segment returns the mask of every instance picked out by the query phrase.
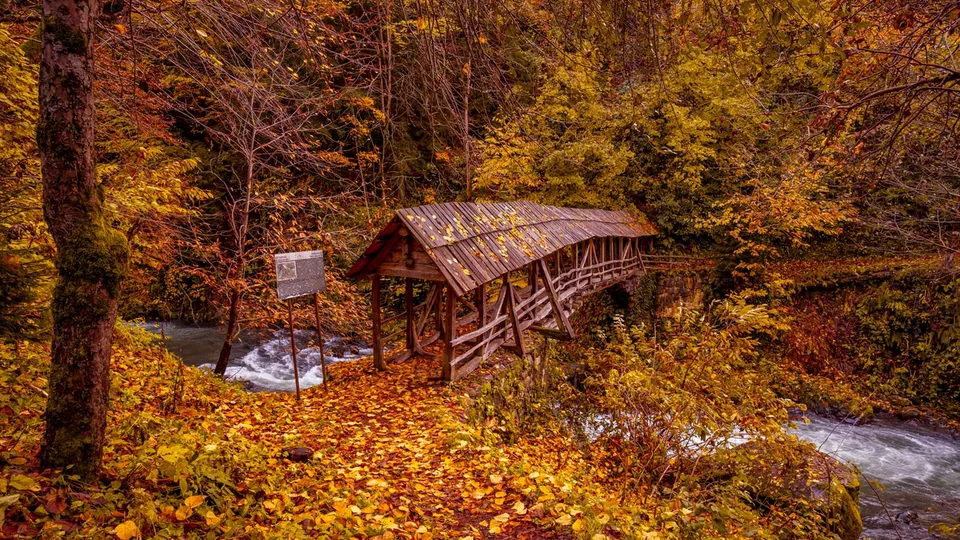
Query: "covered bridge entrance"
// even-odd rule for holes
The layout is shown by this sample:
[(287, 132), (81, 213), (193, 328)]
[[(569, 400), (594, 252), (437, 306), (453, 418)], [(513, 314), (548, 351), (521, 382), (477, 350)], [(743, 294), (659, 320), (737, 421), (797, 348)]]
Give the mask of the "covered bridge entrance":
[[(522, 356), (528, 351), (523, 332), (531, 329), (559, 339), (575, 337), (568, 318), (583, 297), (657, 266), (658, 259), (647, 254), (656, 231), (644, 215), (632, 212), (551, 207), (528, 202), (504, 203), (446, 203), (397, 210), (396, 217), (381, 230), (366, 251), (348, 271), (349, 278), (372, 278), (373, 334), (374, 365), (383, 371), (389, 361), (402, 361), (416, 354), (430, 355), (423, 347), (442, 338), (444, 347), (441, 378), (452, 382), (469, 373), (499, 347), (509, 347)], [(382, 282), (385, 277), (404, 278), (404, 309), (394, 316), (382, 318)], [(389, 358), (384, 358), (384, 342), (403, 336), (405, 346)], [(415, 305), (414, 280), (423, 280), (430, 283), (423, 302)], [(403, 321), (403, 328), (389, 336), (382, 335), (385, 323)]]

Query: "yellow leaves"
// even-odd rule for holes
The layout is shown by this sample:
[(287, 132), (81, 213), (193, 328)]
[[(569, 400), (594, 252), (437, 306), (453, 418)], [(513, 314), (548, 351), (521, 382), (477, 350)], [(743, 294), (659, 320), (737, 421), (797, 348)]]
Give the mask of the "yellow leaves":
[(212, 510), (208, 510), (204, 517), (207, 525), (213, 527), (217, 525), (221, 522), (222, 518), (221, 516), (217, 516)]
[(182, 521), (187, 519), (193, 515), (193, 510), (205, 502), (203, 495), (195, 495), (185, 499), (183, 503), (176, 511), (174, 515), (177, 520)]
[(175, 511), (175, 517), (178, 521), (182, 521), (188, 519), (192, 514), (192, 510), (182, 505)]
[(491, 474), (489, 477), (490, 482), (493, 484), (499, 484), (503, 481), (503, 477), (497, 474)]
[(525, 504), (521, 501), (519, 501), (514, 504), (512, 508), (517, 515), (526, 515), (527, 511)]
[(345, 501), (341, 500), (333, 503), (334, 510), (337, 516), (343, 518), (348, 518), (362, 513), (361, 509), (358, 506), (349, 504)]
[(560, 525), (570, 525), (572, 521), (571, 515), (567, 514), (562, 514), (562, 515), (555, 519), (555, 522)]
[(386, 488), (388, 485), (388, 483), (382, 480), (378, 479), (372, 479), (367, 482), (367, 486), (370, 487)]
[(472, 498), (477, 500), (482, 499), (486, 495), (492, 492), (492, 488), (477, 488), (472, 494)]
[(14, 474), (10, 479), (8, 485), (13, 488), (23, 491), (40, 491), (40, 485), (31, 477), (20, 474)]
[(503, 513), (494, 517), (489, 523), (489, 532), (492, 534), (496, 534), (501, 533), (505, 525), (510, 519), (510, 515), (507, 513)]
[(133, 520), (128, 520), (118, 525), (113, 529), (113, 534), (121, 540), (130, 540), (139, 537), (140, 533), (138, 525)]

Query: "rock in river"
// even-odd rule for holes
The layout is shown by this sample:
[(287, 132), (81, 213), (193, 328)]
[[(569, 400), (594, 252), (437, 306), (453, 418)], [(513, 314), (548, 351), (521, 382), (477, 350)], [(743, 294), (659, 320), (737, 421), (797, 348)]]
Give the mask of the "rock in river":
[(813, 508), (823, 517), (825, 528), (843, 540), (857, 540), (864, 529), (859, 509), (860, 485), (857, 474), (836, 459), (803, 443), (777, 442), (754, 440), (742, 445), (734, 451), (746, 453), (749, 472), (745, 471), (752, 480), (747, 488), (756, 501), (781, 501), (787, 503), (792, 500), (804, 499), (813, 503)]

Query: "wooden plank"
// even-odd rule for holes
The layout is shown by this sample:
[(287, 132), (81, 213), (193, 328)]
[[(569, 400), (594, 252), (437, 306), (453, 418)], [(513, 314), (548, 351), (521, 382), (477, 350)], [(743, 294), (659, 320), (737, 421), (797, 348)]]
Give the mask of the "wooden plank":
[(405, 336), (406, 348), (410, 351), (415, 351), (415, 331), (413, 289), (413, 279), (408, 277), (404, 280), (405, 312)]
[(545, 279), (543, 280), (547, 291), (547, 295), (553, 310), (556, 319), (558, 323), (558, 327), (568, 334), (569, 339), (574, 339), (576, 334), (566, 315), (561, 306), (558, 294), (554, 286), (545, 262), (541, 258), (540, 265)]
[(412, 350), (404, 349), (388, 357), (385, 361), (387, 364), (394, 363), (400, 363), (410, 359), (414, 354)]
[(448, 285), (446, 293), (444, 313), (444, 326), (445, 330), (444, 341), (445, 347), (443, 359), (441, 376), (443, 380), (452, 381), (452, 363), (455, 356), (455, 347), (451, 341), (455, 338), (456, 330), (456, 294), (454, 288)]
[(475, 296), (474, 300), (478, 311), (478, 326), (483, 327), (486, 323), (486, 297), (485, 284), (481, 284), (474, 292)]
[(379, 274), (372, 275), (372, 303), (373, 341), (374, 363), (375, 368), (380, 371), (386, 371), (386, 363), (384, 362), (381, 335), (381, 278)]
[(516, 298), (513, 286), (505, 276), (506, 299), (508, 308), (508, 312), (510, 317), (513, 330), (514, 343), (518, 346), (522, 355), (526, 355), (526, 345), (522, 333), (520, 322), (516, 312)]
[(416, 324), (415, 333), (417, 336), (421, 335), (431, 312), (434, 308), (439, 292), (443, 285), (438, 283), (433, 283), (422, 306), (423, 308)]
[(464, 344), (474, 338), (482, 336), (498, 325), (507, 320), (509, 316), (505, 314), (501, 314), (496, 316), (486, 325), (473, 330), (465, 334), (458, 336), (453, 342), (454, 345)]
[(541, 326), (531, 326), (529, 329), (532, 331), (539, 333), (547, 337), (563, 341), (570, 340), (570, 336), (566, 333), (558, 329)]
[(393, 277), (410, 278), (419, 279), (429, 281), (446, 281), (445, 276), (437, 269), (424, 266), (416, 268), (410, 268), (402, 264), (388, 262), (380, 265), (378, 270), (381, 275)]

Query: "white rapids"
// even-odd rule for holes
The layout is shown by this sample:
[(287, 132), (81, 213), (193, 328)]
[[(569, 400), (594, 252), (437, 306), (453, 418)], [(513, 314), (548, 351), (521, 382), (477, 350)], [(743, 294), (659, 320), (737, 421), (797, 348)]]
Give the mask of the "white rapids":
[[(240, 380), (248, 382), (252, 389), (262, 391), (295, 391), (295, 383), (288, 330), (277, 330), (265, 340), (249, 333), (235, 341), (226, 374), (227, 380)], [(213, 370), (223, 341), (223, 331), (215, 327), (199, 327), (181, 323), (167, 323), (163, 325), (164, 344), (167, 349), (181, 358), (185, 364)], [(315, 346), (316, 332), (309, 330), (297, 330), (295, 336), (301, 389), (323, 383), (319, 349)], [(324, 339), (325, 358), (328, 366), (335, 363), (355, 360), (372, 354), (372, 349), (352, 343), (342, 337), (336, 336)], [(147, 322), (139, 325), (154, 334), (161, 334), (160, 323)]]
[[(939, 523), (956, 524), (960, 514), (960, 441), (918, 424), (889, 420), (880, 420), (858, 426), (811, 415), (808, 424), (797, 422), (797, 436), (817, 445), (820, 450), (844, 462), (854, 464), (861, 472), (861, 511), (864, 523), (863, 537), (875, 540), (932, 538), (927, 529)], [(878, 481), (883, 487), (872, 486), (868, 481)]]

